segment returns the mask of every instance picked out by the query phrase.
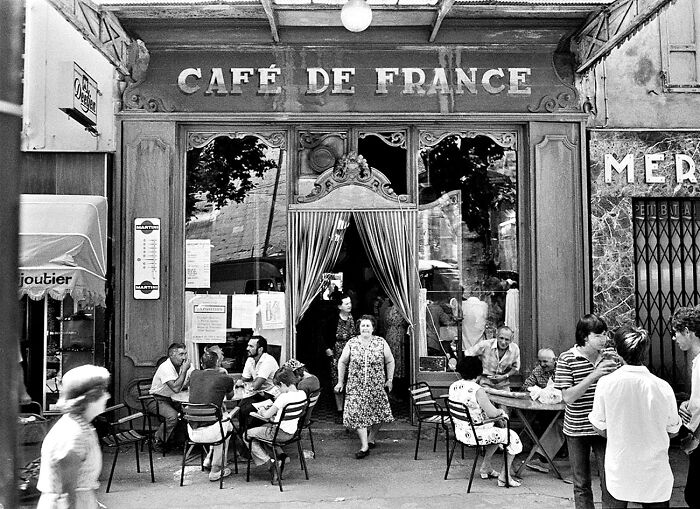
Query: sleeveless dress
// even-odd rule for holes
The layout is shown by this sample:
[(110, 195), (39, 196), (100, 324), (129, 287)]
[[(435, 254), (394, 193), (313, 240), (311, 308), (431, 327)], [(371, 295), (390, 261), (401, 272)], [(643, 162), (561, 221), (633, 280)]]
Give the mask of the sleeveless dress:
[[(102, 456), (97, 434), (93, 426), (81, 417), (70, 414), (66, 414), (60, 418), (45, 437), (41, 450), (41, 464), (37, 487), (42, 493), (38, 505), (38, 509), (62, 509), (68, 506), (68, 497), (63, 491), (59, 462), (70, 455), (75, 455), (82, 460), (76, 481), (76, 491), (96, 491), (99, 487), (99, 477), (102, 467)], [(83, 509), (93, 509), (87, 507)]]
[(347, 371), (347, 381), (345, 387), (346, 398), (343, 419), (344, 426), (348, 428), (364, 428), (376, 424), (395, 420), (392, 415), (387, 394), (384, 388), (385, 379), (384, 350), (385, 341), (382, 337), (372, 336), (367, 346), (364, 346), (360, 337), (355, 337), (349, 340), (350, 356)]
[[(485, 445), (501, 443), (505, 443), (507, 429), (497, 427), (492, 423), (481, 424), (487, 418), (479, 404), (476, 398), (476, 394), (479, 389), (483, 389), (477, 382), (469, 380), (460, 380), (453, 383), (449, 389), (449, 399), (465, 403), (476, 429), (476, 433), (480, 444)], [(458, 421), (455, 426), (456, 440), (472, 445), (476, 444), (471, 427)], [(522, 444), (518, 436), (514, 431), (510, 429), (510, 443), (507, 448), (507, 452), (512, 455), (518, 455), (522, 450)]]

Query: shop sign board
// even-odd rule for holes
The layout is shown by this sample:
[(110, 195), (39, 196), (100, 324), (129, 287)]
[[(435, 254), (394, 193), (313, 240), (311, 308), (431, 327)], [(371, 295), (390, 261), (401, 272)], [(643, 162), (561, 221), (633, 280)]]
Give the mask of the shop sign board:
[(85, 127), (94, 127), (97, 123), (97, 98), (99, 93), (97, 82), (84, 70), (77, 63), (73, 62), (65, 64), (66, 80), (70, 75), (70, 91), (66, 95), (70, 94), (70, 98), (64, 97), (64, 104), (67, 105), (59, 108)]
[(190, 338), (192, 342), (213, 343), (226, 343), (226, 335), (227, 295), (218, 295), (198, 294), (193, 296), (188, 301), (188, 313), (192, 313), (189, 322), (191, 324), (190, 331)]
[(160, 296), (160, 225), (160, 218), (135, 218), (134, 223), (134, 265), (133, 269), (134, 299), (141, 300), (157, 300)]
[(154, 51), (151, 56), (147, 78), (139, 87), (136, 104), (125, 103), (126, 109), (146, 107), (162, 111), (313, 112), (497, 112), (526, 112), (579, 111), (574, 84), (561, 79), (551, 65), (551, 55), (544, 50), (518, 53), (496, 53), (464, 47), (408, 46), (347, 50), (332, 46), (290, 47), (281, 48), (254, 47), (243, 50), (200, 52)]

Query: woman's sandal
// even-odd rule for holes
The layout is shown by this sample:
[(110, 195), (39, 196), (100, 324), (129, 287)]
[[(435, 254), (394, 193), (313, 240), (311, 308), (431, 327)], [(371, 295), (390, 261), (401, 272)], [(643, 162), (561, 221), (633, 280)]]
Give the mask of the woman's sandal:
[(362, 459), (369, 455), (370, 454), (370, 450), (368, 449), (364, 451), (362, 450), (360, 450), (357, 452), (355, 454), (356, 459)]
[(272, 485), (280, 484), (279, 483), (279, 477), (277, 469), (275, 468), (275, 464), (273, 458), (272, 460), (271, 458), (270, 463), (268, 468), (270, 472), (270, 481)]
[(495, 469), (491, 469), (491, 471), (489, 472), (480, 471), (480, 475), (481, 479), (498, 478), (500, 474), (499, 472), (494, 470)]
[(497, 482), (499, 487), (517, 487), (521, 486), (521, 482), (514, 480), (511, 476), (508, 481), (509, 481), (509, 486), (506, 486), (506, 481), (499, 478)]

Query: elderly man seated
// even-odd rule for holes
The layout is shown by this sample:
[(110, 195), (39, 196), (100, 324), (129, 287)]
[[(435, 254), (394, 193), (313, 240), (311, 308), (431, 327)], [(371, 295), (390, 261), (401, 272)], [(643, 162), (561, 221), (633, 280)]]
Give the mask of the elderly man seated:
[(282, 367), (291, 370), (297, 378), (297, 388), (304, 391), (308, 396), (320, 389), (320, 382), (318, 378), (307, 371), (304, 364), (293, 358), (292, 358), (285, 362)]
[(518, 373), (520, 369), (520, 351), (518, 345), (512, 342), (514, 333), (508, 326), (501, 326), (497, 332), (497, 337), (493, 339), (482, 340), (464, 352), (464, 356), (475, 356), (481, 359), (483, 367), (483, 373), (479, 381), (480, 385), (503, 390), (510, 390), (510, 377)]
[(167, 447), (178, 422), (178, 417), (182, 401), (187, 401), (187, 389), (190, 375), (193, 369), (187, 357), (187, 351), (184, 343), (172, 343), (168, 348), (168, 357), (156, 370), (149, 393), (154, 396), (154, 400), (148, 400), (147, 405), (149, 412), (159, 415), (163, 420), (156, 434), (155, 449), (161, 451)]
[[(220, 371), (221, 363), (221, 358), (215, 350), (204, 351), (200, 361), (203, 369), (194, 371), (190, 378), (190, 403), (203, 404), (213, 404), (221, 408), (225, 397), (229, 398), (233, 395), (234, 387), (233, 379), (226, 374)], [(209, 481), (216, 481), (231, 474), (231, 470), (227, 468), (221, 469), (222, 460), (225, 466), (228, 446), (228, 439), (224, 445), (212, 446), (204, 462), (204, 469), (210, 468)], [(203, 442), (214, 442), (221, 439), (221, 425), (217, 422), (207, 425), (193, 422), (188, 424), (188, 432), (191, 440)], [(233, 428), (229, 415), (224, 413), (222, 417), (223, 433), (229, 433)]]
[(553, 350), (549, 348), (543, 348), (538, 351), (538, 364), (532, 371), (523, 384), (523, 389), (527, 389), (531, 387), (537, 386), (541, 388), (545, 388), (550, 380), (553, 380), (556, 367), (556, 356)]

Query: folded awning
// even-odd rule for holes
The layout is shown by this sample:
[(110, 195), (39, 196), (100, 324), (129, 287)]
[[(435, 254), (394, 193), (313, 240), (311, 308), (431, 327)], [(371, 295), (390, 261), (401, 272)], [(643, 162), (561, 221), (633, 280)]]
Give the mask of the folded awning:
[(70, 195), (48, 195), (26, 194), (20, 197), (20, 221), (19, 296), (27, 295), (36, 301), (48, 295), (59, 300), (70, 294), (75, 301), (86, 301), (90, 304), (105, 306), (107, 199), (100, 196)]

